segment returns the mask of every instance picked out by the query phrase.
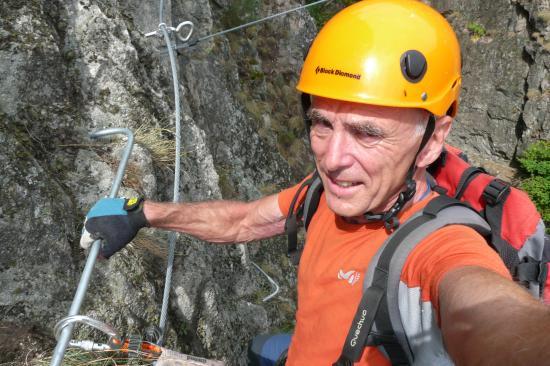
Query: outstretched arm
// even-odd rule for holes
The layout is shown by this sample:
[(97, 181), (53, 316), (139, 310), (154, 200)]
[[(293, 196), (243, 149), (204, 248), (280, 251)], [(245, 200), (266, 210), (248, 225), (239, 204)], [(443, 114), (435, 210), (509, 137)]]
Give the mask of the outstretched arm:
[(514, 283), (491, 271), (480, 267), (462, 267), (451, 271), (444, 276), (439, 287), (441, 326), (445, 345), (454, 362), (458, 365), (539, 365), (548, 364), (550, 357), (550, 307), (534, 299), (523, 289)]
[(183, 232), (207, 241), (222, 243), (245, 242), (265, 238), (279, 234), (284, 231), (284, 216), (279, 208), (277, 195), (272, 195), (249, 203), (230, 201), (208, 201), (200, 203), (163, 203), (148, 201), (143, 202), (137, 199), (113, 198), (106, 198), (98, 201), (88, 213), (80, 243), (83, 248), (87, 248), (97, 239), (103, 240), (100, 250), (100, 256), (108, 258), (121, 249), (132, 240), (140, 229), (145, 226), (150, 226)]
[(145, 200), (143, 208), (145, 216), (150, 226), (186, 233), (206, 241), (220, 243), (246, 242), (270, 237), (284, 232), (284, 217), (279, 208), (277, 195), (271, 195), (249, 203), (234, 201), (209, 201), (197, 203), (162, 203)]

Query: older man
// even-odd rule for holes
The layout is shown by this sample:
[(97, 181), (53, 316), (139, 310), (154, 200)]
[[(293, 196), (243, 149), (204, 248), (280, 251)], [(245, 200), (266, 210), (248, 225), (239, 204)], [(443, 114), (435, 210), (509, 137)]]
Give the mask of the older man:
[[(312, 150), (324, 190), (317, 210), (309, 226), (307, 240), (301, 259), (298, 278), (298, 306), (295, 331), (288, 352), (287, 365), (323, 365), (352, 363), (341, 356), (343, 345), (362, 294), (362, 280), (372, 258), (392, 231), (438, 195), (429, 189), (426, 167), (439, 157), (457, 110), (461, 79), (460, 49), (453, 30), (441, 15), (421, 2), (409, 0), (366, 0), (345, 9), (328, 22), (316, 38), (305, 61), (298, 88), (303, 93)], [(511, 281), (506, 267), (481, 236), (468, 227), (455, 225), (438, 230), (420, 243), (407, 258), (400, 278), (405, 290), (399, 299), (399, 308), (407, 337), (417, 338), (414, 359), (417, 364), (529, 364), (538, 365), (548, 363), (550, 340), (546, 333), (550, 322), (550, 311)], [(173, 204), (148, 201), (102, 200), (89, 212), (86, 231), (104, 239), (103, 255), (108, 257), (126, 244), (144, 225), (183, 232), (207, 241), (221, 243), (247, 242), (282, 234), (286, 217), (299, 185), (249, 203), (221, 201)], [(374, 345), (365, 347), (358, 362), (363, 365), (390, 365), (388, 350)], [(86, 233), (82, 241), (84, 247), (91, 243), (90, 235)]]

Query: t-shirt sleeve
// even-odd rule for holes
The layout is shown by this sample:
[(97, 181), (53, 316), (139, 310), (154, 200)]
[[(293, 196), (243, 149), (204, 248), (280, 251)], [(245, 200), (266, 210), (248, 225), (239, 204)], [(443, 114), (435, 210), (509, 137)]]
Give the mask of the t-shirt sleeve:
[(437, 319), (439, 319), (439, 285), (445, 274), (454, 269), (465, 266), (475, 266), (482, 267), (495, 272), (511, 280), (510, 274), (499, 256), (487, 243), (484, 238), (471, 228), (464, 226), (452, 225), (441, 229), (433, 233), (420, 243), (412, 252), (407, 259), (401, 275), (401, 280), (409, 288), (421, 288), (421, 301), (430, 301), (437, 313)]
[[(299, 183), (296, 185), (279, 192), (278, 197), (278, 201), (279, 207), (281, 211), (286, 217), (290, 208), (293, 199), (302, 184), (313, 175), (311, 173)], [(298, 197), (298, 202), (302, 200), (306, 193), (305, 188), (301, 193), (299, 199)], [(299, 207), (295, 207), (296, 209)]]

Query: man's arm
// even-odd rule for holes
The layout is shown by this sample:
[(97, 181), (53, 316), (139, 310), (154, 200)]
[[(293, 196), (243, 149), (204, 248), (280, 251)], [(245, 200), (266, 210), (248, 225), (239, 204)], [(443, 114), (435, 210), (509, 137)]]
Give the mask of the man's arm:
[(248, 203), (233, 201), (207, 201), (200, 203), (163, 203), (148, 201), (143, 202), (137, 199), (107, 198), (98, 201), (87, 214), (83, 232), (80, 243), (83, 248), (87, 248), (97, 239), (103, 240), (99, 256), (108, 258), (121, 249), (132, 240), (140, 229), (145, 226), (150, 226), (183, 232), (207, 241), (222, 243), (246, 242), (273, 236), (284, 232), (284, 226), (285, 218), (278, 205), (278, 195), (273, 195)]
[(220, 243), (248, 242), (273, 236), (284, 232), (284, 224), (285, 218), (279, 209), (277, 194), (246, 203), (235, 201), (209, 201), (197, 203), (162, 203), (145, 200), (143, 208), (145, 216), (150, 226), (165, 229), (186, 233), (206, 241)]
[(444, 276), (439, 287), (441, 326), (445, 347), (457, 365), (541, 365), (550, 363), (550, 307), (534, 299), (523, 289), (514, 283), (491, 271), (480, 267), (462, 267), (451, 271)]

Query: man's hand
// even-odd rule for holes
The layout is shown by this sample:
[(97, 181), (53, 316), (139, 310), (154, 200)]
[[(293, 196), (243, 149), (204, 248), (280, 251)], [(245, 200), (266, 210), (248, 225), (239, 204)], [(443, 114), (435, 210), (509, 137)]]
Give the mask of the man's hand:
[(121, 249), (133, 239), (142, 227), (148, 226), (148, 223), (143, 212), (143, 198), (105, 198), (98, 201), (87, 214), (80, 243), (83, 248), (88, 248), (96, 239), (102, 239), (103, 243), (99, 253), (101, 257), (108, 258)]
[(463, 267), (452, 271), (445, 275), (440, 284), (440, 303), (441, 327), (446, 348), (456, 365), (481, 365), (485, 366), (516, 365), (547, 365), (550, 359), (550, 338), (547, 333), (550, 328), (550, 307), (530, 296), (526, 290), (509, 280), (489, 270), (478, 267)]

